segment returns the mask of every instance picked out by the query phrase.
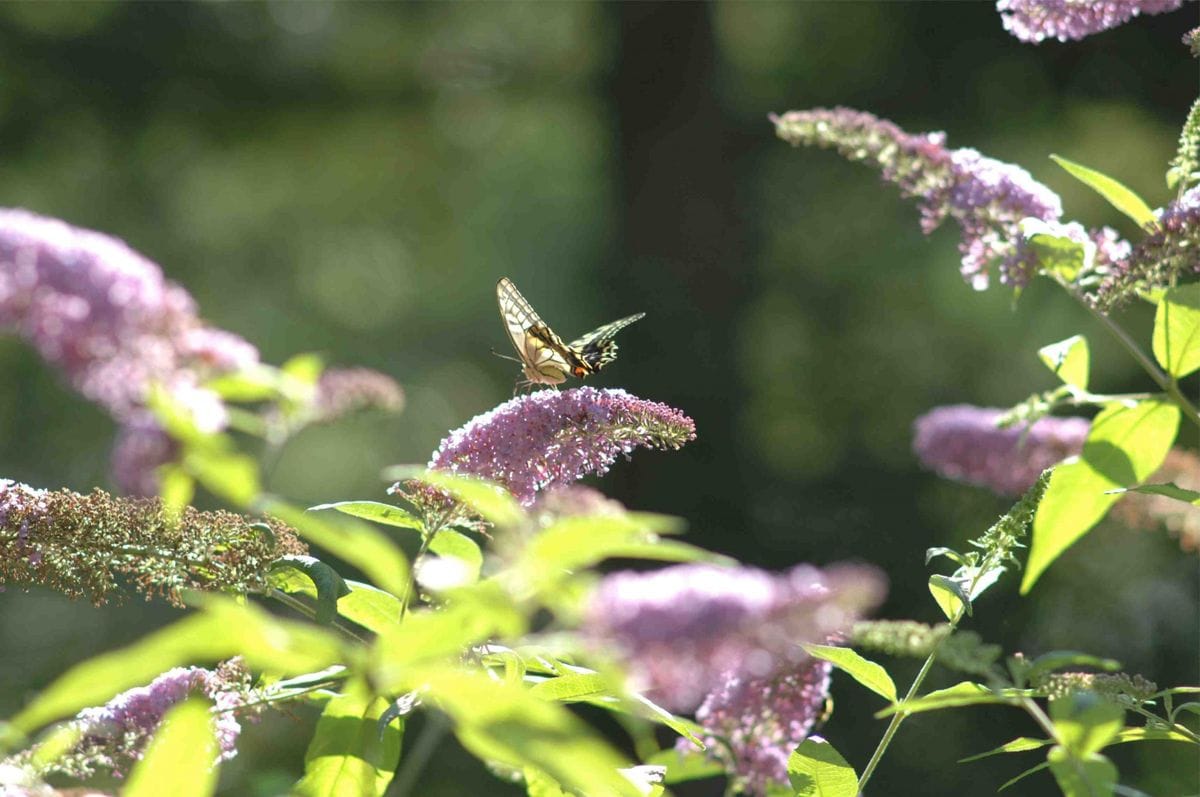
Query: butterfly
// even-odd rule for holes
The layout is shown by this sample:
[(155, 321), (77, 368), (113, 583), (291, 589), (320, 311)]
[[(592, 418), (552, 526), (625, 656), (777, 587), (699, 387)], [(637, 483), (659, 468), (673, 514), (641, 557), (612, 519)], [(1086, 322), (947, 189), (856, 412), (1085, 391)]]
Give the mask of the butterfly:
[(568, 376), (583, 378), (602, 369), (616, 358), (617, 346), (613, 338), (623, 328), (644, 317), (645, 313), (637, 313), (602, 326), (567, 344), (552, 331), (508, 278), (501, 278), (496, 285), (497, 300), (501, 317), (513, 345), (517, 352), (525, 380), (517, 386), (542, 384), (555, 386), (565, 381)]

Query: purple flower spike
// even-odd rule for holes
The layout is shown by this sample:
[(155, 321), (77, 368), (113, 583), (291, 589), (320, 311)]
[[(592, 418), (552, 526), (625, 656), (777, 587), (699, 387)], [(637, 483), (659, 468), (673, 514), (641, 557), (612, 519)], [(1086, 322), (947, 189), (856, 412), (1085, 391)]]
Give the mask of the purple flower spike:
[(1001, 284), (1023, 285), (1033, 276), (1027, 254), (1021, 248), (1020, 220), (1031, 216), (1046, 222), (1058, 220), (1062, 214), (1060, 197), (1020, 167), (985, 157), (973, 149), (947, 150), (945, 133), (909, 134), (891, 122), (849, 108), (797, 110), (774, 118), (778, 136), (794, 145), (832, 147), (849, 160), (865, 162), (880, 169), (884, 180), (898, 185), (903, 196), (917, 199), (923, 232), (930, 233), (949, 217), (959, 224), (961, 231), (962, 276), (979, 291), (988, 286), (992, 269), (998, 269)]
[(1157, 229), (1130, 250), (1125, 250), (1125, 258), (1118, 258), (1106, 268), (1107, 275), (1094, 296), (1095, 303), (1102, 309), (1108, 309), (1131, 297), (1140, 289), (1171, 285), (1179, 277), (1191, 277), (1200, 273), (1200, 185), (1189, 190), (1158, 213)]
[[(788, 784), (787, 763), (793, 749), (807, 737), (824, 710), (829, 693), (831, 666), (828, 662), (812, 658), (764, 680), (735, 675), (728, 677), (704, 699), (695, 716), (705, 732), (701, 737), (707, 746), (709, 754), (722, 763), (738, 780), (745, 793), (764, 796), (772, 786)], [(693, 743), (681, 738), (675, 746), (681, 750), (690, 750)]]
[(484, 477), (502, 484), (525, 505), (531, 504), (539, 491), (552, 486), (569, 484), (588, 474), (604, 474), (619, 455), (627, 455), (639, 446), (661, 449), (677, 449), (695, 437), (694, 422), (684, 414), (664, 404), (639, 399), (622, 390), (582, 387), (564, 391), (544, 390), (510, 400), (468, 422), (444, 439), (428, 464), (430, 468)]
[(1062, 42), (1079, 40), (1089, 35), (1118, 26), (1142, 14), (1159, 14), (1180, 8), (1184, 0), (998, 0), (997, 5), (1005, 29), (1023, 42), (1036, 43), (1052, 38)]
[(1083, 418), (1043, 417), (1026, 430), (1025, 424), (1000, 429), (996, 424), (1006, 411), (967, 405), (938, 407), (917, 419), (914, 425), (913, 449), (921, 463), (943, 477), (985, 487), (1001, 495), (1019, 495), (1035, 483), (1043, 470), (1081, 451), (1091, 423)]
[(781, 575), (747, 567), (725, 568), (708, 565), (680, 565), (648, 573), (620, 572), (604, 578), (589, 601), (583, 629), (591, 644), (625, 661), (634, 688), (646, 691), (647, 696), (677, 711), (690, 711), (711, 691), (731, 677), (770, 678), (780, 670), (807, 660), (801, 644), (821, 641), (842, 630), (883, 599), (884, 578), (872, 568), (842, 565), (824, 571), (802, 564)]

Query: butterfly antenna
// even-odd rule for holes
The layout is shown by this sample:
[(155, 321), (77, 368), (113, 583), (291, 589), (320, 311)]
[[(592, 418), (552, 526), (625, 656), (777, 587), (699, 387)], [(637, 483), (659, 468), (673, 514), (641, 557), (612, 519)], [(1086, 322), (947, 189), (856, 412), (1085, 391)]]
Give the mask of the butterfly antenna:
[(521, 364), (523, 362), (517, 358), (505, 355), (495, 351), (494, 348), (490, 350), (492, 354), (500, 358)]

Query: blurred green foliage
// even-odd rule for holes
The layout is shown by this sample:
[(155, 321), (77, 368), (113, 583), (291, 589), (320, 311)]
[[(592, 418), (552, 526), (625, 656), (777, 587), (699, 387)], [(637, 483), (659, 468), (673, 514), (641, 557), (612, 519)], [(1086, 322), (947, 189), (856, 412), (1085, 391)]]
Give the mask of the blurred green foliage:
[[(408, 408), (398, 418), (363, 417), (308, 431), (288, 446), (267, 487), (304, 503), (382, 498), (381, 467), (425, 460), (444, 433), (508, 397), (516, 368), (488, 353), (505, 347), (491, 287), (507, 274), (564, 335), (637, 310), (650, 315), (622, 338), (622, 359), (595, 381), (678, 406), (697, 419), (699, 441), (678, 453), (646, 455), (616, 468), (602, 486), (633, 508), (681, 514), (694, 524), (687, 540), (770, 567), (857, 557), (882, 565), (894, 580), (886, 616), (934, 620), (921, 552), (977, 536), (1004, 507), (992, 497), (918, 471), (908, 448), (912, 418), (938, 403), (1012, 404), (1055, 383), (1035, 356), (1040, 345), (1089, 331), (1095, 390), (1146, 389), (1133, 364), (1050, 285), (1033, 285), (1015, 306), (1002, 289), (976, 295), (958, 276), (954, 231), (922, 237), (915, 212), (867, 171), (821, 151), (795, 151), (774, 139), (767, 112), (839, 103), (871, 111), (913, 130), (946, 129), (950, 143), (1021, 164), (1063, 196), (1069, 218), (1136, 231), (1046, 158), (1052, 151), (1115, 176), (1156, 205), (1169, 197), (1162, 177), (1195, 88), (1195, 63), (1177, 39), (1193, 22), (1180, 13), (1145, 19), (1072, 45), (1027, 46), (1004, 34), (991, 3), (721, 3), (717, 4), (473, 3), (269, 3), (9, 3), (0, 5), (0, 200), (123, 237), (196, 295), (206, 318), (255, 342), (272, 363), (304, 350), (390, 372), (406, 386)], [(980, 606), (972, 629), (1010, 649), (1078, 648), (1117, 659), (1163, 684), (1198, 682), (1197, 566), (1167, 538), (1108, 525), (1066, 553), (1028, 599), (1017, 599), (1015, 579)], [(0, 340), (0, 475), (44, 487), (105, 485), (111, 423), (71, 392), (18, 340)], [(75, 660), (126, 643), (177, 614), (158, 604), (97, 610), (44, 593), (9, 590), (0, 601), (0, 708), (5, 716)], [(908, 721), (873, 784), (877, 793), (975, 794), (1019, 771), (1010, 760), (952, 763), (1030, 730), (998, 710), (920, 716)], [(246, 731), (238, 758), (221, 773), (225, 795), (279, 795), (299, 770), (312, 717), (275, 717)], [(1114, 756), (1126, 781), (1157, 795), (1196, 775), (1190, 749), (1132, 744)], [(845, 686), (828, 736), (853, 763), (865, 761), (881, 732), (870, 695)], [(502, 794), (502, 786), (447, 742), (415, 790), (421, 795)], [(1047, 776), (1023, 782), (1023, 794), (1054, 793)], [(1149, 313), (1131, 309), (1131, 326), (1147, 340)]]

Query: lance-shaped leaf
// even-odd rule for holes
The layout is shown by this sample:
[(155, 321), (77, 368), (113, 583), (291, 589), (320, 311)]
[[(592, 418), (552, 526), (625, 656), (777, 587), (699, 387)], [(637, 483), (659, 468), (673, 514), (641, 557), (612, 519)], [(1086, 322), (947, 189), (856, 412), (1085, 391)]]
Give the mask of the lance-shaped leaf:
[(217, 771), (214, 765), (218, 750), (209, 702), (205, 700), (194, 698), (185, 701), (168, 710), (150, 742), (142, 759), (134, 766), (122, 794), (126, 797), (160, 797), (165, 794), (174, 797), (207, 797), (216, 791)]
[(317, 511), (332, 510), (355, 517), (395, 527), (422, 530), (423, 524), (420, 519), (400, 507), (382, 502), (370, 501), (342, 501), (310, 507), (309, 511)]
[(353, 684), (341, 696), (330, 700), (323, 711), (305, 756), (305, 774), (293, 789), (294, 793), (303, 797), (377, 797), (384, 794), (393, 776), (400, 757), (404, 720), (401, 716), (381, 727), (380, 719), (390, 706), (389, 701), (371, 695), (362, 684)]
[(880, 665), (863, 657), (851, 648), (835, 646), (809, 644), (803, 646), (806, 652), (815, 657), (829, 662), (852, 677), (860, 684), (893, 703), (898, 699), (895, 685), (887, 671)]
[(1157, 218), (1151, 208), (1134, 192), (1118, 181), (1100, 172), (1056, 155), (1051, 155), (1052, 160), (1069, 173), (1102, 196), (1115, 208), (1126, 215), (1144, 229), (1148, 230), (1153, 229)]
[(1174, 378), (1181, 378), (1200, 368), (1200, 282), (1169, 289), (1157, 305), (1152, 343), (1154, 354), (1160, 365)]
[[(273, 564), (269, 578), (271, 585), (285, 592), (299, 593), (308, 595), (316, 599), (314, 617), (318, 624), (329, 625), (337, 613), (338, 599), (350, 591), (343, 579), (331, 566), (312, 556), (289, 555), (282, 557)], [(311, 592), (305, 585), (296, 583), (296, 574), (311, 583), (313, 588)]]
[(525, 514), (519, 503), (500, 485), (482, 478), (415, 466), (394, 466), (385, 470), (385, 478), (399, 480), (414, 479), (441, 489), (463, 503), (485, 519), (499, 527), (518, 525), (524, 518)]
[(882, 717), (897, 713), (905, 715), (943, 709), (975, 705), (1015, 705), (1019, 694), (1010, 690), (995, 691), (977, 683), (965, 681), (945, 689), (939, 690), (896, 704), (876, 713), (875, 717)]

